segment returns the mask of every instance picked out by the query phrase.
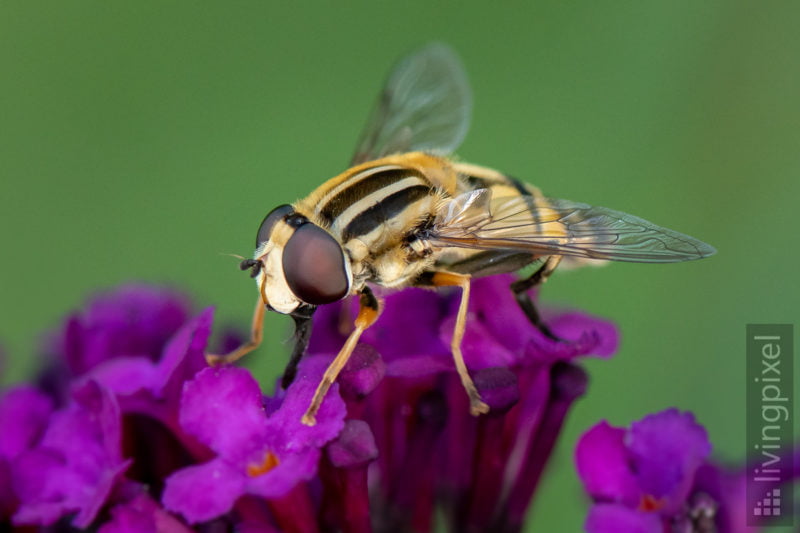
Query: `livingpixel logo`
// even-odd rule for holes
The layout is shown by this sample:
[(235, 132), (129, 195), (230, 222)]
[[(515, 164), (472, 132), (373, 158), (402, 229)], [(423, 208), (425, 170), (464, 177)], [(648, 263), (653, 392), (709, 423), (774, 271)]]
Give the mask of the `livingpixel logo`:
[(793, 470), (792, 442), (794, 422), (793, 412), (794, 398), (793, 345), (793, 327), (789, 324), (749, 324), (747, 328), (746, 360), (747, 378), (747, 417), (746, 424), (748, 457), (749, 457), (746, 489), (748, 525), (792, 526), (794, 522), (793, 509), (793, 488), (790, 481)]

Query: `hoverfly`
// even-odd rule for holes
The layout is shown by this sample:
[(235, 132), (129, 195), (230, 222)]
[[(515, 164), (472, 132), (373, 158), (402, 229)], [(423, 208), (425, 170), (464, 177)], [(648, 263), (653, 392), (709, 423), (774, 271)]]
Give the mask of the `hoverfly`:
[(449, 158), (462, 141), (469, 126), (472, 98), (465, 72), (456, 54), (445, 45), (433, 43), (402, 59), (390, 74), (352, 160), (352, 167), (321, 185), (306, 198), (291, 205), (281, 205), (267, 214), (257, 231), (255, 256), (240, 263), (242, 270), (250, 269), (259, 291), (250, 341), (228, 355), (207, 355), (208, 363), (232, 362), (255, 348), (261, 343), (264, 309), (270, 309), (294, 317), (296, 345), (282, 381), (284, 387), (291, 383), (310, 336), (311, 318), (316, 307), (358, 294), (360, 306), (352, 332), (324, 375), (301, 422), (312, 426), (323, 399), (350, 356), (364, 330), (373, 324), (381, 311), (381, 302), (371, 292), (369, 284), (390, 288), (457, 286), (462, 290), (451, 348), (456, 368), (470, 401), (472, 415), (488, 412), (468, 372), (459, 346), (464, 332), (472, 277), (517, 271), (535, 262), (538, 267), (533, 274), (510, 285), (523, 311), (544, 334), (556, 338), (540, 319), (527, 290), (546, 280), (563, 258), (663, 263), (700, 259), (716, 252), (711, 246), (688, 236), (625, 213), (570, 201), (547, 198), (536, 188), (494, 170)]

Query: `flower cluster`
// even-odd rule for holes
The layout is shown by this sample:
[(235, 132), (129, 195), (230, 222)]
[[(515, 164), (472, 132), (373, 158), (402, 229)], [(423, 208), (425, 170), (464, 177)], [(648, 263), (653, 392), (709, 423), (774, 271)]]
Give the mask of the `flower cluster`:
[[(384, 313), (364, 337), (322, 404), (314, 427), (299, 422), (327, 365), (342, 346), (355, 301), (325, 306), (316, 313), (309, 351), (290, 386), (267, 397), (248, 370), (229, 366), (208, 367), (205, 361), (213, 320), (211, 308), (193, 314), (188, 298), (172, 291), (133, 284), (96, 297), (46, 341), (46, 365), (35, 384), (15, 386), (0, 394), (0, 526), (88, 528), (105, 533), (142, 531), (393, 532), (433, 530), (519, 532), (570, 407), (586, 390), (587, 376), (579, 364), (582, 356), (611, 357), (617, 346), (617, 331), (611, 323), (576, 312), (543, 312), (551, 329), (563, 342), (551, 340), (533, 327), (508, 290), (508, 275), (474, 281), (462, 351), (479, 392), (492, 409), (487, 416), (472, 417), (449, 350), (460, 295), (412, 289), (386, 295)], [(594, 503), (585, 526), (590, 531), (737, 531), (742, 479), (709, 463), (709, 439), (690, 414), (670, 410), (646, 418), (626, 429), (600, 423), (585, 434), (576, 451), (576, 467)], [(238, 339), (226, 337), (222, 351), (236, 346)]]
[[(350, 376), (340, 378), (350, 420), (364, 421), (371, 431), (380, 454), (371, 468), (369, 501), (378, 531), (432, 531), (436, 507), (451, 531), (519, 531), (564, 419), (573, 401), (584, 393), (587, 377), (575, 360), (584, 355), (610, 356), (616, 350), (617, 334), (612, 324), (574, 311), (546, 316), (554, 334), (570, 342), (557, 342), (546, 337), (531, 325), (508, 289), (510, 278), (502, 276), (474, 281), (466, 331), (461, 348), (483, 399), (491, 406), (490, 414), (476, 418), (468, 415), (470, 403), (453, 368), (450, 346), (459, 293), (444, 298), (432, 292), (414, 288), (387, 296), (385, 310), (374, 327), (366, 331), (352, 367), (365, 376), (385, 376), (366, 389), (349, 386)], [(353, 310), (340, 306), (329, 306), (318, 311), (310, 354), (333, 354), (343, 342), (340, 314)]]
[[(742, 533), (758, 530), (747, 525), (746, 474), (744, 469), (728, 470), (709, 460), (712, 447), (704, 428), (696, 422), (691, 413), (669, 409), (646, 417), (627, 428), (614, 427), (605, 422), (600, 422), (584, 434), (577, 445), (575, 456), (577, 469), (587, 491), (594, 501), (586, 522), (586, 530), (591, 533), (611, 533), (621, 531), (660, 533), (666, 531), (697, 533), (713, 532)], [(794, 457), (795, 471), (791, 474), (794, 479), (800, 476), (800, 465)]]
[(230, 367), (208, 368), (204, 359), (212, 326), (212, 310), (206, 309), (192, 317), (190, 304), (181, 294), (144, 286), (128, 286), (94, 298), (83, 312), (71, 316), (47, 344), (48, 363), (37, 384), (9, 388), (0, 399), (0, 519), (17, 525), (46, 526), (62, 523), (105, 531), (188, 530), (213, 524), (226, 528), (278, 531), (425, 531), (434, 528), (435, 508), (455, 530), (518, 530), (570, 405), (585, 389), (586, 377), (575, 359), (589, 353), (608, 357), (617, 346), (614, 326), (579, 313), (556, 314), (547, 318), (556, 334), (572, 342), (557, 343), (541, 335), (520, 311), (507, 290), (508, 277), (476, 281), (462, 351), (492, 414), (477, 419), (469, 416), (466, 396), (454, 371), (449, 346), (458, 298), (415, 289), (388, 295), (381, 320), (365, 334), (352, 359), (324, 401), (313, 428), (299, 422), (324, 369), (345, 339), (340, 327), (347, 305), (331, 305), (319, 310), (309, 352), (290, 388), (265, 397), (248, 370)]
[(0, 486), (0, 519), (18, 525), (49, 525), (66, 521), (78, 529), (98, 525), (102, 531), (189, 531), (187, 525), (225, 517), (237, 505), (247, 506), (247, 495), (261, 496), (266, 501), (286, 496), (298, 483), (314, 477), (323, 445), (336, 437), (344, 426), (345, 406), (334, 390), (321, 407), (325, 422), (308, 429), (298, 419), (325, 366), (321, 360), (303, 361), (295, 386), (272, 398), (265, 398), (253, 377), (243, 368), (207, 368), (204, 355), (211, 330), (212, 312), (209, 308), (190, 319), (188, 301), (180, 294), (143, 286), (128, 286), (93, 299), (85, 312), (72, 316), (48, 344), (51, 362), (37, 387), (25, 385), (7, 390), (0, 400)]

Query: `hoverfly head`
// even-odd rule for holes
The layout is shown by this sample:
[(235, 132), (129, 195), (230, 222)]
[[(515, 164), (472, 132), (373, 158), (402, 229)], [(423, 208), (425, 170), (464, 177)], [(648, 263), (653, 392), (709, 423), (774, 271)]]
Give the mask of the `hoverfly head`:
[(344, 298), (352, 285), (352, 276), (349, 262), (343, 248), (335, 238), (323, 228), (313, 223), (289, 205), (283, 205), (274, 209), (264, 218), (257, 234), (255, 259), (242, 261), (241, 269), (251, 269), (251, 276), (257, 280), (266, 304), (271, 308), (281, 313), (290, 313), (302, 304), (319, 305), (330, 303)]

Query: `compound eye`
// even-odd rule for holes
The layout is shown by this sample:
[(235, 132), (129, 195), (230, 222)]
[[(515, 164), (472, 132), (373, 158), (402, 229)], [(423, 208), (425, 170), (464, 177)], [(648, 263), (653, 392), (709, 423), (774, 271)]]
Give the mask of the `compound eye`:
[(297, 297), (307, 303), (314, 305), (327, 304), (341, 299), (347, 294), (349, 286), (344, 253), (337, 241), (323, 229), (311, 223), (306, 223), (297, 228), (285, 245), (282, 256), (283, 271), (288, 286)]
[(277, 207), (267, 214), (260, 226), (257, 234), (256, 243), (256, 248), (269, 239), (274, 225), (279, 220), (294, 212), (293, 206), (286, 204)]

